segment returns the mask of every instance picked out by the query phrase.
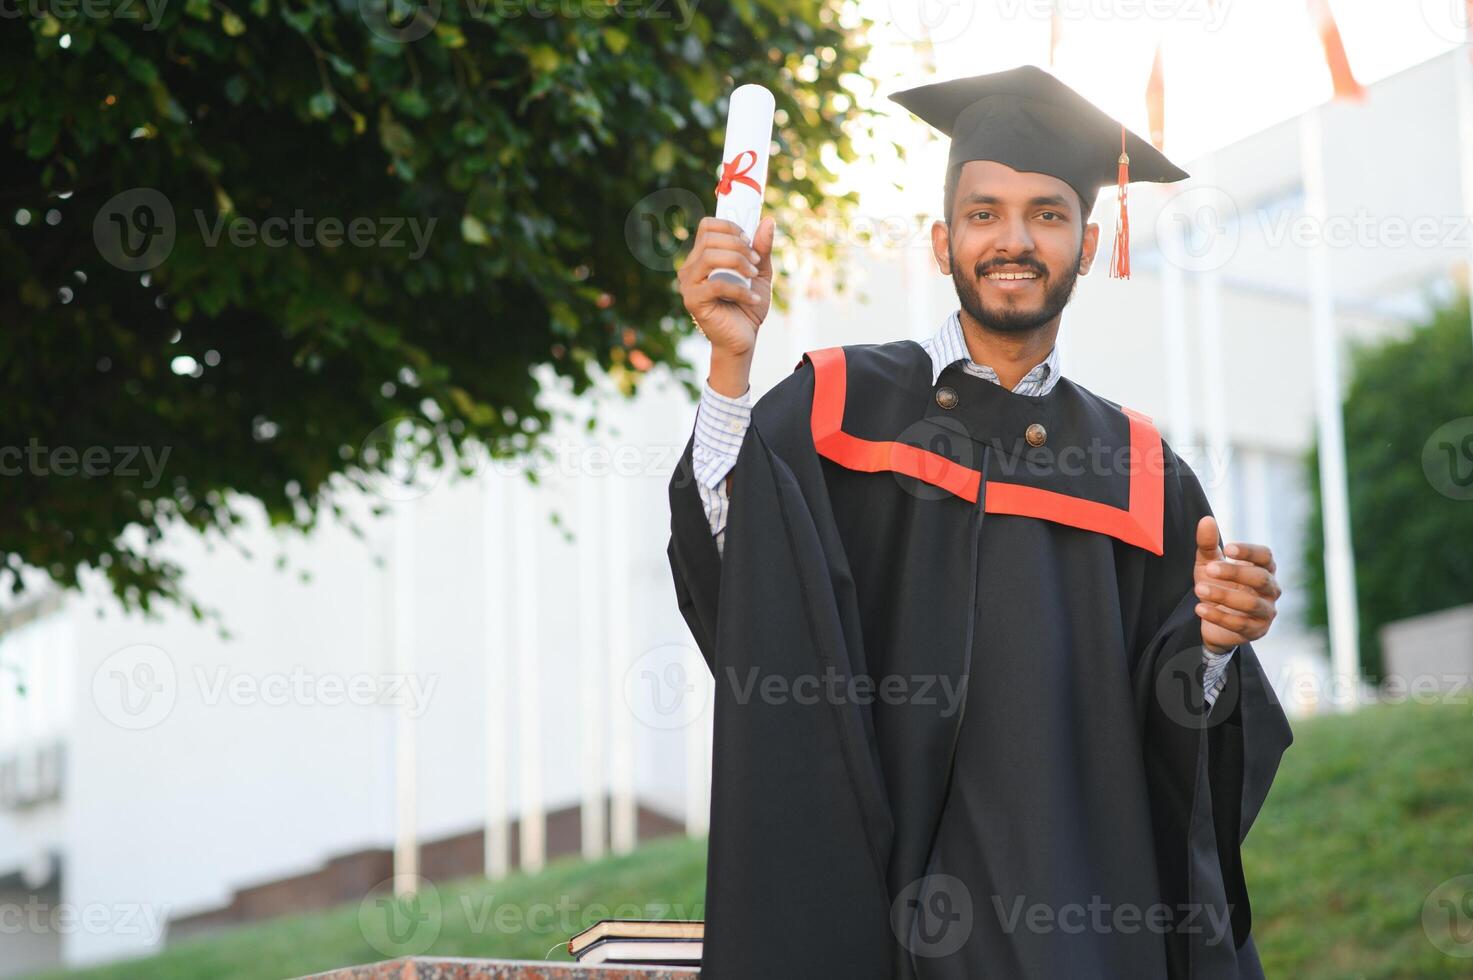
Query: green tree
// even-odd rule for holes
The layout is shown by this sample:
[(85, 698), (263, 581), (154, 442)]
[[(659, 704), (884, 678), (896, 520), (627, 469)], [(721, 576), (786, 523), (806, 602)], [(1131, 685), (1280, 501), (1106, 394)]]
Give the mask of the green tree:
[[(1352, 349), (1349, 381), (1343, 410), (1363, 673), (1379, 681), (1384, 673), (1378, 630), (1390, 621), (1473, 602), (1473, 402), (1473, 342), (1466, 294), (1402, 337)], [(1312, 500), (1306, 537), (1308, 618), (1312, 626), (1328, 625), (1317, 447), (1308, 454), (1307, 471)]]
[[(151, 547), (168, 524), (231, 531), (243, 496), (261, 501), (274, 524), (309, 527), (340, 490), (389, 465), (373, 435), (395, 418), (423, 417), (419, 450), (429, 462), (464, 460), (475, 445), (502, 457), (534, 450), (552, 420), (536, 403), (531, 367), (546, 363), (580, 394), (602, 373), (630, 395), (648, 370), (666, 363), (695, 391), (675, 344), (692, 329), (673, 287), (674, 253), (712, 200), (729, 90), (745, 81), (766, 84), (777, 96), (779, 115), (767, 204), (784, 216), (854, 203), (830, 192), (833, 163), (854, 158), (850, 137), (870, 120), (856, 108), (866, 24), (840, 24), (840, 0), (740, 0), (724, 4), (575, 0), (441, 0), (401, 7), (402, 0), (108, 0), (104, 17), (92, 5), (32, 3), (0, 35), (0, 201), (0, 373), (7, 407), (0, 418), (0, 566), (38, 569), (68, 587), (85, 567), (103, 568), (124, 603), (146, 609), (159, 598), (187, 601), (178, 572)], [(140, 463), (139, 449), (167, 457), (160, 476)]]

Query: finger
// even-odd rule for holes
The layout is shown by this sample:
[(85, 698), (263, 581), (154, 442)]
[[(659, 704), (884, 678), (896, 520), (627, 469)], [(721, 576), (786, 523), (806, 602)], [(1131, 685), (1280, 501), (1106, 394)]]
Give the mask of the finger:
[(1218, 548), (1220, 539), (1217, 524), (1214, 517), (1210, 515), (1203, 517), (1199, 522), (1196, 529), (1197, 557), (1197, 564), (1215, 560), (1221, 557), (1221, 553)]
[(693, 269), (692, 275), (703, 278), (716, 269), (728, 269), (736, 271), (749, 278), (756, 277), (759, 268), (750, 260), (748, 252), (735, 250), (728, 248), (715, 248), (706, 250)]
[(1198, 584), (1194, 591), (1200, 599), (1242, 612), (1259, 619), (1270, 620), (1274, 613), (1273, 606), (1262, 596), (1255, 592), (1221, 587), (1204, 582)]
[(737, 283), (721, 278), (707, 280), (693, 288), (691, 296), (692, 303), (698, 306), (724, 301), (742, 305), (757, 302), (756, 295), (753, 291)]
[(750, 245), (746, 234), (740, 225), (733, 221), (714, 217), (705, 217), (699, 223), (697, 229), (697, 240), (715, 235), (722, 235), (731, 237), (736, 239), (744, 245)]
[(1265, 635), (1268, 626), (1267, 622), (1217, 605), (1208, 603), (1199, 603), (1196, 608), (1196, 614), (1200, 620), (1211, 623), (1237, 635), (1244, 641), (1250, 641)]
[(759, 273), (764, 276), (769, 275), (772, 270), (771, 254), (775, 236), (775, 218), (767, 217), (762, 220), (758, 227), (752, 243), (753, 247), (759, 255)]
[(1241, 643), (1248, 642), (1248, 638), (1239, 635), (1210, 622), (1203, 621), (1201, 634), (1204, 645), (1212, 645), (1222, 648), (1213, 652), (1219, 654)]
[[(737, 256), (752, 267), (752, 276), (756, 274), (759, 257), (758, 253), (748, 245), (729, 235), (720, 234), (711, 236), (702, 246), (699, 251), (693, 249), (689, 263), (692, 270), (691, 275), (698, 279), (708, 274), (713, 265), (706, 264), (712, 255), (718, 253)], [(716, 267), (724, 267), (742, 269), (740, 263), (723, 262), (716, 263)]]
[(734, 250), (752, 257), (755, 251), (751, 243), (743, 237), (720, 232), (708, 234), (702, 241), (702, 246), (705, 251), (716, 247)]
[(1213, 561), (1202, 570), (1208, 578), (1214, 580), (1214, 584), (1237, 583), (1263, 595), (1276, 599), (1282, 594), (1276, 579), (1267, 569), (1254, 565), (1223, 561)]
[(1228, 557), (1248, 562), (1266, 568), (1271, 572), (1276, 570), (1271, 550), (1268, 546), (1242, 542), (1235, 542), (1226, 546), (1225, 552)]
[(748, 243), (734, 236), (719, 233), (706, 236), (695, 243), (686, 257), (686, 268), (693, 268), (709, 252), (714, 249), (729, 250), (744, 255), (755, 264), (760, 257)]

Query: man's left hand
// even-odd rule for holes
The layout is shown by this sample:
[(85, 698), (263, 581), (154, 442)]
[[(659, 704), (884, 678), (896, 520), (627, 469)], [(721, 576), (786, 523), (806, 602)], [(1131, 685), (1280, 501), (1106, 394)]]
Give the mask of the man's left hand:
[(1219, 546), (1220, 534), (1215, 518), (1208, 516), (1202, 518), (1196, 529), (1197, 550), (1194, 571), (1195, 592), (1199, 601), (1195, 612), (1201, 620), (1202, 643), (1212, 653), (1221, 653), (1241, 643), (1256, 640), (1265, 635), (1276, 614), (1276, 600), (1282, 593), (1274, 574), (1276, 566), (1268, 546), (1246, 543), (1231, 543), (1226, 546), (1226, 556)]

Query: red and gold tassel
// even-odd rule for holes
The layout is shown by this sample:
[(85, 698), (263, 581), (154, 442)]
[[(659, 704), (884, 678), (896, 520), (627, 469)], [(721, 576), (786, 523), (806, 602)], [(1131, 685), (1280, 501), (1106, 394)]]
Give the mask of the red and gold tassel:
[(1126, 150), (1126, 129), (1122, 123), (1121, 132), (1121, 153), (1118, 159), (1117, 188), (1119, 207), (1115, 232), (1115, 239), (1109, 275), (1114, 278), (1128, 279), (1130, 275), (1129, 248), (1129, 224), (1127, 208), (1127, 189), (1129, 181), (1128, 165), (1129, 159)]

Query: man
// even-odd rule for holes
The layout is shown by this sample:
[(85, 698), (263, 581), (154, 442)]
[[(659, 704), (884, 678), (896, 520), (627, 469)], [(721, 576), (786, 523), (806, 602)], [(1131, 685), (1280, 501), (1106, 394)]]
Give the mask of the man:
[[(952, 137), (941, 220), (932, 227), (935, 260), (955, 284), (960, 307), (931, 339), (813, 350), (753, 407), (747, 391), (751, 355), (771, 298), (773, 221), (765, 219), (749, 243), (734, 224), (705, 219), (679, 276), (685, 306), (712, 343), (712, 362), (694, 433), (671, 483), (671, 563), (682, 612), (717, 681), (704, 978), (1260, 978), (1238, 848), (1260, 808), (1291, 734), (1250, 643), (1266, 634), (1280, 592), (1268, 548), (1240, 543), (1223, 548), (1200, 483), (1147, 419), (1062, 378), (1055, 343), (1064, 304), (1095, 259), (1099, 227), (1086, 222), (1100, 186), (1117, 178), (1174, 181), (1187, 175), (1044, 71), (1026, 67), (908, 90), (894, 98)], [(707, 275), (724, 267), (751, 278), (751, 289)]]

